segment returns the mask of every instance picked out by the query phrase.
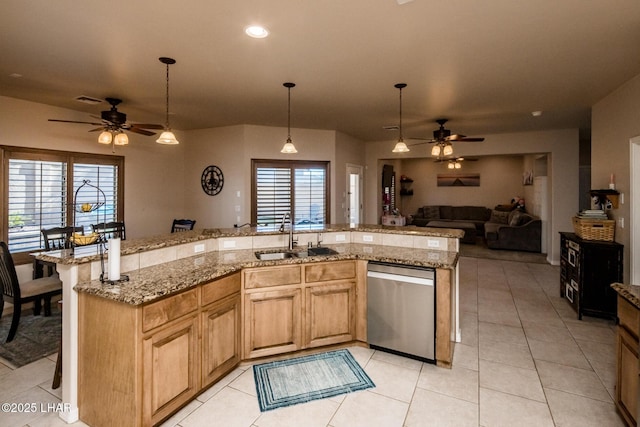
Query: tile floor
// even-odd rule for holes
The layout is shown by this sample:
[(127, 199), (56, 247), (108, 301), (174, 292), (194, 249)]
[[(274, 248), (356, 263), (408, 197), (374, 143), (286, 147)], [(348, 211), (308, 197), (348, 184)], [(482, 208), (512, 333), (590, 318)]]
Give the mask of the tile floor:
[[(565, 300), (558, 297), (559, 268), (544, 264), (533, 264), (462, 257), (460, 264), (462, 342), (456, 345), (453, 366), (450, 370), (368, 349), (356, 347), (349, 349), (377, 385), (374, 389), (263, 413), (259, 412), (251, 369), (245, 366), (234, 371), (162, 425), (187, 427), (202, 426), (249, 427), (320, 426), (343, 427), (408, 426), (537, 426), (624, 426), (612, 402), (615, 383), (615, 327), (613, 322), (586, 317), (580, 322)], [(60, 392), (49, 389), (56, 359), (54, 355), (14, 370), (0, 363), (0, 402), (60, 402)], [(0, 426), (61, 426), (65, 424), (52, 413), (15, 414), (0, 413)]]

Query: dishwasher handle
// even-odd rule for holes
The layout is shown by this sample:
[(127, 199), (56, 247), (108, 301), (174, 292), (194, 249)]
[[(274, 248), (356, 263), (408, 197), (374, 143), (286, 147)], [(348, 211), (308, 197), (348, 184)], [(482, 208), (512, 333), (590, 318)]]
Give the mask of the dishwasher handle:
[(372, 271), (367, 271), (367, 277), (393, 281), (399, 282), (410, 283), (420, 285), (430, 286), (434, 286), (434, 280), (429, 278), (424, 278), (409, 276), (400, 275), (388, 273)]

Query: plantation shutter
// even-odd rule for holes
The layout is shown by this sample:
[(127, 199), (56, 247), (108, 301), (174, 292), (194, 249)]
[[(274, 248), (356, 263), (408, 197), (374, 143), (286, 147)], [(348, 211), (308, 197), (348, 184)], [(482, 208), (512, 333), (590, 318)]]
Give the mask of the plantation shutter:
[(252, 223), (271, 225), (280, 225), (285, 214), (290, 213), (294, 225), (319, 224), (324, 224), (328, 222), (328, 162), (260, 160), (253, 160), (253, 167), (254, 176), (253, 187), (252, 210)]
[(283, 215), (292, 211), (291, 200), (292, 187), (291, 178), (291, 170), (287, 168), (263, 167), (256, 168), (256, 222), (259, 224), (274, 224), (282, 220)]
[(9, 165), (8, 176), (9, 180), (7, 200), (8, 208), (8, 244), (10, 252), (18, 252), (38, 249), (43, 247), (40, 229), (45, 228), (58, 227), (66, 225), (68, 211), (66, 203), (66, 162), (17, 159), (9, 159)]
[(298, 224), (310, 223), (315, 224), (325, 224), (325, 212), (324, 207), (326, 196), (325, 190), (326, 186), (324, 169), (317, 169), (309, 168), (307, 169), (295, 169), (295, 223)]
[(81, 191), (75, 201), (76, 215), (75, 222), (76, 226), (90, 227), (91, 224), (106, 222), (117, 221), (117, 216), (118, 196), (117, 192), (118, 186), (118, 166), (110, 165), (103, 165), (79, 163), (74, 163), (73, 183), (74, 197), (79, 187), (83, 185), (86, 180), (91, 185), (101, 188), (106, 198), (104, 205), (92, 212), (88, 213), (78, 212), (77, 207), (85, 203), (93, 204), (98, 202), (100, 198), (97, 191)]

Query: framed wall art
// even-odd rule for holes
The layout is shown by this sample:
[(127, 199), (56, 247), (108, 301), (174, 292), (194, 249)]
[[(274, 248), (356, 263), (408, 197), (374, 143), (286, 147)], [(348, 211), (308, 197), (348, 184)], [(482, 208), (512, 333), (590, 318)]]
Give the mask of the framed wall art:
[(454, 187), (452, 186), (471, 187), (480, 186), (480, 174), (476, 173), (446, 173), (442, 174), (437, 174), (437, 186), (442, 187)]

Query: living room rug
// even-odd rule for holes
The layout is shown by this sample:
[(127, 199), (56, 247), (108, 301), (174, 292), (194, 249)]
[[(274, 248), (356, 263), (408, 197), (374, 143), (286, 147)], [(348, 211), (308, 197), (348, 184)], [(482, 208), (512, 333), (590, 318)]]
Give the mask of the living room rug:
[(348, 350), (343, 349), (313, 355), (266, 363), (253, 366), (254, 378), (261, 412), (306, 402), (375, 387), (375, 385), (356, 361)]
[(52, 315), (46, 317), (42, 315), (34, 316), (32, 310), (22, 311), (16, 335), (11, 342), (5, 343), (10, 328), (12, 315), (3, 316), (0, 320), (0, 358), (4, 359), (17, 368), (35, 361), (58, 351), (62, 332), (62, 311), (54, 308), (52, 303)]

